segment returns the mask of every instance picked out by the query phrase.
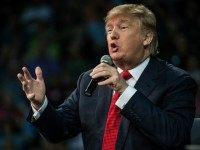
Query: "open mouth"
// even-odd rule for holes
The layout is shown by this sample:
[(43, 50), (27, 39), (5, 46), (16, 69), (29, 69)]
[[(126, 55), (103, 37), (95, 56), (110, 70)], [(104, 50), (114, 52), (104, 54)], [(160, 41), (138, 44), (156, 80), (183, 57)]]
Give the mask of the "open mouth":
[(112, 51), (112, 52), (116, 52), (118, 49), (119, 48), (117, 44), (113, 43), (112, 42), (110, 46)]

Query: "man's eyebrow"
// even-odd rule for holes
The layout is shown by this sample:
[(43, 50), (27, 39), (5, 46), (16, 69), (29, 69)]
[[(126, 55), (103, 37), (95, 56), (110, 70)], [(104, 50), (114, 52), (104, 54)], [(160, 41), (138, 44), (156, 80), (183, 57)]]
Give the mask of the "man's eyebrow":
[[(119, 24), (124, 23), (130, 23), (130, 20), (128, 19), (121, 19), (119, 22)], [(111, 26), (110, 23), (107, 23), (105, 27), (110, 27)]]
[(129, 23), (131, 21), (128, 19), (122, 19), (118, 22), (121, 23)]
[(109, 23), (105, 25), (105, 29), (111, 28), (113, 26)]

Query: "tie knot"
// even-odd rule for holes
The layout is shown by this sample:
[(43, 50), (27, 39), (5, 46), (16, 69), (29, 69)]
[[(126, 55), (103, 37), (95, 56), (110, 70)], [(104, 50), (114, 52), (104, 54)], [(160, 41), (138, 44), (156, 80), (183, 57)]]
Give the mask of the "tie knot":
[(121, 74), (122, 77), (126, 80), (130, 79), (132, 76), (129, 72), (128, 70), (123, 70), (123, 72)]

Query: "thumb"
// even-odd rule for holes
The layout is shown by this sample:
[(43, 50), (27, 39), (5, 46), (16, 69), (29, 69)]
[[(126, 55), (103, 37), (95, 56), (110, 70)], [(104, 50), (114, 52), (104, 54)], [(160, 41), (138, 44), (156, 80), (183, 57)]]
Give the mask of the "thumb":
[(36, 67), (35, 70), (36, 78), (41, 81), (43, 81), (43, 77), (41, 68), (40, 67)]
[(33, 93), (29, 94), (27, 94), (27, 98), (30, 100), (34, 98), (35, 94)]

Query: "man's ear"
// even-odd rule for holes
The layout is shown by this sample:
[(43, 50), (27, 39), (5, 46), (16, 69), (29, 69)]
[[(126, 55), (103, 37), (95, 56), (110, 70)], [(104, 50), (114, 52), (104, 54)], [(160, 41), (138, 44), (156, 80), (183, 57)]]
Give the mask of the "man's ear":
[(147, 31), (144, 36), (143, 38), (144, 38), (143, 42), (143, 46), (146, 47), (152, 42), (154, 35), (152, 31)]

